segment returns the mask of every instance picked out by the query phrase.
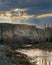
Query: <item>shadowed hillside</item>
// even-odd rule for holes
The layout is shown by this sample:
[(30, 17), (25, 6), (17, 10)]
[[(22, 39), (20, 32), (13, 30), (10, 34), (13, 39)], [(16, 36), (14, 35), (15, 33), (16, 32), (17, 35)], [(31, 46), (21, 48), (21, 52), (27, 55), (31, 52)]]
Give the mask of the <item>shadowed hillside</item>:
[(17, 46), (21, 46), (22, 45), (23, 46), (25, 44), (35, 44), (39, 42), (52, 42), (52, 27), (48, 27), (44, 29), (36, 28), (36, 26), (29, 25), (21, 24), (10, 24), (4, 23), (0, 23), (0, 44), (4, 43), (2, 44), (6, 43), (7, 44), (16, 46), (17, 43)]

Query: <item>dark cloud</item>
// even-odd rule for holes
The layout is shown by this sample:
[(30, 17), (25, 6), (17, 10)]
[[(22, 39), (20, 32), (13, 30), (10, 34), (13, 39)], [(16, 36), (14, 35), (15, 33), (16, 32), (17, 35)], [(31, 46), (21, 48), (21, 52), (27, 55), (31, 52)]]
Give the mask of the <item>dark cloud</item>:
[(33, 14), (37, 15), (41, 14), (52, 13), (52, 0), (0, 0), (0, 12), (13, 9), (16, 8), (25, 8), (29, 9), (25, 12), (31, 15)]
[(50, 9), (51, 8), (52, 10), (52, 0), (0, 0), (0, 10), (9, 10), (15, 8), (33, 8), (34, 6), (34, 9), (38, 8), (38, 9), (42, 10), (40, 9)]

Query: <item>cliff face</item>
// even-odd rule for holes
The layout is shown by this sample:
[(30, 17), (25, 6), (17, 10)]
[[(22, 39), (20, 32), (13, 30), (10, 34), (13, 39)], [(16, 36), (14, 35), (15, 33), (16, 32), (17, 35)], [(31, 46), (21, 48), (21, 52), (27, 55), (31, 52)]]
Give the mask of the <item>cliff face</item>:
[(25, 37), (32, 36), (34, 33), (36, 29), (36, 28), (37, 27), (28, 25), (20, 24), (0, 24), (0, 34), (4, 35), (3, 36), (8, 34), (10, 36), (15, 35), (13, 36), (18, 35), (20, 35)]
[[(17, 42), (22, 43), (20, 42), (24, 43), (28, 43), (26, 42), (30, 43), (38, 42), (42, 41), (46, 41), (47, 39), (47, 41), (51, 38), (52, 40), (52, 28), (48, 28), (44, 29), (37, 28), (34, 26), (22, 24), (7, 24), (4, 23), (0, 24), (0, 39), (2, 39), (6, 40), (10, 43), (11, 42)], [(30, 41), (31, 42), (29, 42), (29, 41)]]

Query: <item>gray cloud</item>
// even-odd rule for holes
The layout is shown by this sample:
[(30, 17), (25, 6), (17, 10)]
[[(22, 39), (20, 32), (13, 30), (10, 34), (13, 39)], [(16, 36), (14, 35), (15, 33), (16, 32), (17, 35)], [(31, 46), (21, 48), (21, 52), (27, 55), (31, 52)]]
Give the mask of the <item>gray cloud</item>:
[(0, 0), (0, 10), (8, 10), (12, 8), (33, 8), (31, 7), (42, 9), (48, 9), (52, 8), (52, 0)]

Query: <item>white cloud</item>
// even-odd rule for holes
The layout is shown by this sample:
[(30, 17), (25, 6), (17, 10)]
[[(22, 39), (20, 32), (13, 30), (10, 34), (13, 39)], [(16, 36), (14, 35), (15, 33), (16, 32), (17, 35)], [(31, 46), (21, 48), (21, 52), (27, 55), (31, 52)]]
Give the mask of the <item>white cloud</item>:
[(48, 14), (44, 14), (36, 16), (36, 18), (43, 18), (48, 17), (52, 17), (52, 13)]
[(6, 22), (10, 22), (11, 21), (13, 23), (17, 23), (15, 22), (19, 23), (23, 23), (22, 22), (24, 19), (27, 20), (31, 18), (34, 18), (36, 16), (34, 15), (29, 15), (26, 13), (24, 12), (28, 9), (24, 9), (16, 8), (18, 9), (14, 9), (10, 11), (5, 11), (7, 12), (0, 13), (0, 20), (6, 21), (4, 20), (10, 20)]

